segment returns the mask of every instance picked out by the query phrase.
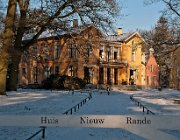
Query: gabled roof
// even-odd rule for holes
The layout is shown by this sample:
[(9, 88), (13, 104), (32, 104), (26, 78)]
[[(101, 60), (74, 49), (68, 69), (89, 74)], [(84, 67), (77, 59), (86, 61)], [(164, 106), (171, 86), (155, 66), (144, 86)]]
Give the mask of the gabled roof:
[(142, 38), (138, 32), (128, 32), (130, 33), (125, 33), (121, 35), (110, 35), (106, 37), (105, 36), (105, 41), (118, 42), (126, 42), (136, 35), (139, 37), (145, 42), (143, 38)]

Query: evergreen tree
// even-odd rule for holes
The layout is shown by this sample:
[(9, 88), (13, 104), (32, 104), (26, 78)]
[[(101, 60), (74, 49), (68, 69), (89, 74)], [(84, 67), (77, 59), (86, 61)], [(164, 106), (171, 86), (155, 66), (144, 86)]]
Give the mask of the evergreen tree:
[(165, 53), (168, 51), (173, 48), (170, 47), (172, 46), (167, 45), (162, 42), (169, 40), (170, 40), (171, 36), (171, 31), (170, 33), (168, 22), (166, 18), (162, 16), (161, 16), (156, 25), (154, 30), (153, 43), (154, 41), (153, 47), (156, 53), (156, 58), (159, 65), (160, 73), (160, 85), (163, 86), (167, 86), (169, 85), (170, 67), (170, 55)]

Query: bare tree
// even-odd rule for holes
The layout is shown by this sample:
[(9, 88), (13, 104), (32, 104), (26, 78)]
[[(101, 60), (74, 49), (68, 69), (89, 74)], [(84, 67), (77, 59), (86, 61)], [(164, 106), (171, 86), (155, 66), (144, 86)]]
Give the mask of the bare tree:
[[(5, 94), (5, 86), (10, 90), (16, 90), (17, 86), (18, 69), (18, 65), (20, 61), (23, 51), (28, 49), (38, 38), (45, 29), (50, 28), (58, 28), (63, 30), (67, 30), (69, 26), (64, 26), (67, 21), (75, 17), (81, 20), (82, 25), (92, 24), (98, 28), (107, 31), (112, 27), (113, 16), (114, 18), (117, 14), (119, 9), (116, 0), (52, 0), (44, 0), (34, 1), (37, 5), (33, 5), (33, 0), (9, 0), (6, 18), (4, 34), (3, 35), (3, 45), (0, 51), (0, 79), (2, 79), (0, 83), (0, 94)], [(37, 30), (33, 36), (29, 40), (29, 41), (24, 44), (22, 43), (24, 34), (31, 30), (37, 26)], [(7, 67), (9, 71), (9, 77), (7, 81), (7, 87), (6, 84)], [(59, 24), (53, 24), (57, 22)]]
[(165, 4), (165, 7), (163, 11), (161, 11), (163, 16), (167, 18), (169, 25), (170, 27), (171, 25), (171, 31), (173, 34), (173, 38), (174, 36), (173, 40), (167, 40), (161, 43), (171, 45), (178, 45), (179, 47), (180, 43), (180, 32), (179, 34), (180, 30), (180, 1), (178, 0), (145, 0), (146, 5), (147, 4), (150, 4), (158, 2), (161, 2)]
[(16, 0), (10, 0), (8, 6), (7, 14), (5, 24), (5, 29), (3, 35), (3, 45), (0, 49), (0, 80), (1, 78), (0, 85), (0, 94), (5, 94), (6, 80), (7, 71), (9, 60), (10, 55), (9, 54), (11, 49), (13, 45), (13, 40), (14, 34), (13, 30), (15, 18), (16, 12)]
[(145, 0), (145, 4), (150, 4), (158, 2), (163, 2), (165, 5), (166, 6), (164, 10), (165, 12), (170, 14), (174, 14), (179, 17), (180, 17), (180, 4), (179, 0)]

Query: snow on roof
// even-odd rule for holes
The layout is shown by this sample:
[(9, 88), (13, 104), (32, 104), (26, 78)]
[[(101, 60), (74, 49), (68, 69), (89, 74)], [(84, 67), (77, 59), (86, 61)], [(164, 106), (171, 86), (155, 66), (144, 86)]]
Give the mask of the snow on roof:
[(134, 34), (134, 32), (128, 32), (130, 33), (125, 33), (121, 35), (110, 35), (106, 37), (105, 36), (105, 41), (119, 42), (122, 42), (129, 38), (130, 36)]
[[(38, 38), (39, 39), (51, 37), (55, 37), (65, 35), (76, 34), (81, 32), (90, 27), (93, 27), (93, 25), (81, 25), (83, 26), (79, 26), (75, 28), (72, 27), (68, 29), (62, 30), (64, 29), (58, 29), (57, 31), (53, 30), (50, 30), (48, 29), (43, 32), (42, 33)], [(38, 32), (32, 32), (34, 33), (30, 33), (23, 36), (23, 41), (25, 40), (29, 40), (33, 38), (37, 33)]]

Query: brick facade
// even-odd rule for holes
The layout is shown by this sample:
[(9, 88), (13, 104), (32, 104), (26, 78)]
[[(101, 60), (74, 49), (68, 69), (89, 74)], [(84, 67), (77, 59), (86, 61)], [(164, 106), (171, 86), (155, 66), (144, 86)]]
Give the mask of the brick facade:
[(151, 47), (150, 49), (150, 53), (149, 57), (147, 61), (145, 73), (146, 75), (146, 86), (152, 88), (157, 88), (159, 85), (159, 69), (158, 65), (154, 56), (154, 51)]

